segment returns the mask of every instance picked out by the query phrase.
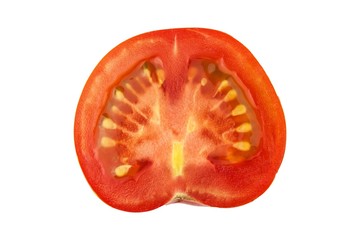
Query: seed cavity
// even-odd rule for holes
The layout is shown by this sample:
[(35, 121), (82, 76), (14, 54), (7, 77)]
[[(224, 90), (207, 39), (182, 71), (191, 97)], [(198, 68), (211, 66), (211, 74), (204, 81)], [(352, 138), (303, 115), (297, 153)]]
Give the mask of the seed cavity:
[(133, 107), (131, 107), (132, 103), (127, 104), (125, 101), (124, 103), (118, 104), (118, 106), (113, 105), (110, 107), (110, 111), (116, 114), (121, 115), (127, 114), (131, 114), (135, 111), (133, 111)]
[[(189, 61), (187, 76), (187, 86), (182, 89), (182, 95), (176, 96), (167, 101), (168, 94), (167, 89), (168, 73), (159, 59), (150, 59), (138, 64), (137, 68), (114, 86), (102, 113), (102, 117), (98, 121), (96, 138), (99, 160), (104, 161), (106, 168), (113, 177), (120, 178), (138, 175), (139, 169), (146, 171), (139, 162), (134, 162), (134, 156), (148, 156), (159, 164), (167, 165), (173, 178), (186, 174), (187, 164), (191, 165), (193, 161), (208, 161), (214, 164), (231, 165), (250, 159), (252, 155), (256, 153), (261, 136), (258, 120), (252, 109), (252, 105), (247, 99), (246, 93), (242, 89), (236, 76), (224, 66), (207, 59), (197, 59)], [(170, 113), (171, 119), (164, 120), (164, 116)], [(180, 97), (186, 98), (181, 104), (177, 104), (177, 100), (184, 100)], [(166, 111), (170, 106), (173, 111)], [(133, 139), (133, 141), (124, 141), (128, 139)]]
[(103, 121), (102, 122), (102, 127), (104, 127), (106, 129), (115, 129), (117, 128), (117, 124), (113, 122), (113, 120), (107, 117), (104, 117)]
[(119, 177), (123, 177), (127, 175), (129, 171), (132, 166), (133, 165), (126, 164), (125, 165), (121, 165), (117, 167), (116, 167), (114, 171), (116, 176)]
[(236, 91), (233, 89), (232, 89), (225, 95), (224, 100), (226, 102), (228, 102), (233, 100), (236, 99), (237, 95)]
[(249, 151), (251, 147), (251, 144), (249, 142), (245, 141), (241, 141), (236, 143), (235, 144), (234, 142), (233, 147), (241, 151)]
[(117, 142), (116, 144), (116, 141), (111, 138), (107, 137), (102, 137), (101, 139), (101, 143), (100, 143), (102, 147), (108, 148), (116, 146)]
[(236, 132), (243, 133), (249, 132), (252, 131), (252, 125), (248, 122), (246, 122), (242, 124), (236, 128)]
[(246, 106), (242, 104), (237, 105), (232, 111), (231, 114), (233, 116), (238, 116), (246, 113)]
[(143, 89), (144, 89), (144, 93), (145, 91), (146, 88), (151, 86), (151, 85), (148, 80), (144, 78), (139, 76), (135, 76), (133, 80), (135, 82)]

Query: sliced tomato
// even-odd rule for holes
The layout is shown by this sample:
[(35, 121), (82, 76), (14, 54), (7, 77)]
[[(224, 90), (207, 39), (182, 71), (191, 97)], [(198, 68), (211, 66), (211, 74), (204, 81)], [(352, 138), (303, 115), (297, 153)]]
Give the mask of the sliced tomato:
[(281, 164), (285, 149), (286, 131), (283, 111), (279, 100), (265, 72), (251, 53), (239, 42), (227, 34), (210, 29), (188, 28), (156, 31), (140, 35), (123, 42), (108, 53), (96, 67), (86, 83), (78, 104), (75, 120), (75, 145), (80, 164), (86, 178), (92, 188), (101, 199), (112, 207), (127, 211), (148, 211), (168, 203), (183, 201), (219, 207), (233, 207), (245, 204), (259, 197), (271, 184)]

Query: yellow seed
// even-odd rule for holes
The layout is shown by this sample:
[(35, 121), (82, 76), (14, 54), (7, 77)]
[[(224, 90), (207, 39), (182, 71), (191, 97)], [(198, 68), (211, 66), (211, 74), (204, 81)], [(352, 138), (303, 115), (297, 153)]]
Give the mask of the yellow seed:
[(234, 116), (238, 116), (243, 114), (246, 113), (246, 109), (245, 105), (240, 104), (238, 105), (232, 110), (231, 115)]
[(235, 90), (233, 89), (232, 89), (225, 95), (224, 100), (226, 102), (228, 102), (235, 99), (237, 96), (237, 94)]
[(205, 86), (207, 83), (207, 79), (206, 78), (202, 78), (200, 84), (202, 85), (200, 86)]
[(233, 143), (233, 147), (241, 151), (249, 151), (251, 147), (251, 144), (249, 142), (245, 141), (241, 141), (239, 142), (238, 142), (234, 144)]
[(219, 92), (223, 90), (224, 89), (229, 86), (229, 82), (226, 80), (222, 80), (217, 90), (217, 92)]
[(240, 133), (250, 132), (252, 129), (252, 125), (250, 123), (246, 122), (242, 124), (236, 128), (236, 131)]
[(119, 89), (115, 89), (115, 98), (120, 101), (124, 99), (124, 95), (122, 91)]
[(144, 67), (143, 72), (144, 70), (144, 75), (147, 77), (150, 82), (153, 82), (151, 75), (151, 74), (150, 70), (146, 67)]
[(108, 137), (102, 137), (101, 140), (101, 146), (106, 148), (113, 147), (116, 145), (116, 141)]
[(160, 69), (157, 69), (156, 72), (157, 77), (160, 85), (162, 85), (165, 79), (165, 75), (164, 70)]
[(102, 122), (102, 126), (106, 129), (116, 129), (117, 127), (116, 123), (115, 123), (109, 118), (105, 117)]
[(126, 175), (127, 175), (127, 174), (132, 166), (128, 164), (124, 164), (126, 165), (121, 165), (115, 168), (115, 175), (118, 177), (122, 177)]

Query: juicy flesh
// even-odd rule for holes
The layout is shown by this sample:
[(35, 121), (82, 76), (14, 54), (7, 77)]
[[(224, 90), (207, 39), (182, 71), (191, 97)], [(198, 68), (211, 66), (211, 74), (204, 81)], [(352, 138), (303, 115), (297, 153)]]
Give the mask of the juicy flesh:
[[(250, 160), (257, 153), (261, 138), (261, 128), (254, 112), (254, 108), (249, 101), (236, 76), (219, 63), (204, 59), (194, 59), (189, 62), (186, 83), (177, 101), (170, 101), (171, 94), (166, 94), (164, 87), (164, 82), (173, 80), (167, 78), (167, 73), (160, 59), (150, 59), (142, 63), (127, 76), (119, 80), (112, 89), (102, 113), (97, 130), (96, 139), (98, 146), (95, 153), (102, 163), (104, 170), (119, 180), (129, 177), (135, 177), (140, 171), (147, 171), (146, 166), (164, 166), (171, 171), (172, 178), (184, 177), (186, 165), (195, 165), (201, 167), (202, 164), (222, 165), (235, 164)], [(182, 196), (187, 193), (179, 193)]]

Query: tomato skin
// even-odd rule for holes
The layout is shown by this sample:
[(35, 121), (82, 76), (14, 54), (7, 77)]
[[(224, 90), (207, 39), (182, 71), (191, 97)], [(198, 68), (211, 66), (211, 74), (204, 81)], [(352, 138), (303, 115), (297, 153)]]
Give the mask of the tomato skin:
[[(105, 56), (96, 67), (87, 81), (80, 98), (76, 112), (74, 130), (75, 146), (80, 165), (89, 184), (101, 199), (112, 207), (126, 211), (137, 212), (152, 210), (172, 201), (177, 192), (186, 193), (190, 198), (192, 202), (219, 207), (233, 207), (242, 205), (252, 201), (266, 191), (272, 182), (281, 164), (285, 152), (286, 134), (286, 127), (284, 115), (280, 102), (267, 75), (250, 51), (234, 38), (224, 33), (209, 29), (191, 28), (154, 31), (136, 36), (118, 45)], [(238, 84), (249, 91), (250, 101), (255, 108), (256, 115), (260, 122), (262, 134), (260, 150), (250, 161), (231, 165), (205, 165), (200, 169), (190, 164), (184, 167), (184, 175), (175, 179), (171, 175), (171, 171), (164, 166), (159, 166), (154, 170), (144, 170), (142, 175), (125, 181), (120, 180), (105, 172), (96, 154), (97, 143), (94, 137), (97, 133), (98, 123), (111, 89), (122, 77), (127, 75), (143, 60), (156, 57), (160, 58), (171, 81), (165, 81), (163, 86), (170, 101), (175, 101), (183, 90), (187, 76), (189, 59), (199, 58), (221, 60), (227, 68), (234, 72), (241, 80)], [(149, 169), (154, 167), (149, 165)]]

